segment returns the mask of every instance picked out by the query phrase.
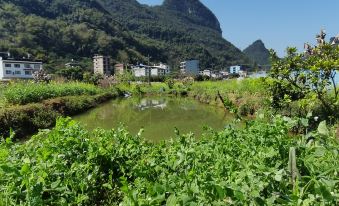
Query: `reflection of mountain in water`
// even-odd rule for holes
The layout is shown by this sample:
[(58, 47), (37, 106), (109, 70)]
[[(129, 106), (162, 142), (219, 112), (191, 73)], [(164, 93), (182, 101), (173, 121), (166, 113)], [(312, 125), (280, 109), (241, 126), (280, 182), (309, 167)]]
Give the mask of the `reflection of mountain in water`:
[(143, 111), (144, 110), (152, 108), (158, 108), (163, 109), (167, 107), (167, 103), (166, 99), (141, 99), (139, 104), (137, 104), (137, 107), (138, 109)]

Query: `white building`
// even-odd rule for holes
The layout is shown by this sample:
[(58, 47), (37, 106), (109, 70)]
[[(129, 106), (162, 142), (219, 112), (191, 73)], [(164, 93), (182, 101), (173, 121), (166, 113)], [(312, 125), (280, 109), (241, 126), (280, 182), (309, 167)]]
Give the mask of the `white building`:
[(231, 66), (230, 69), (230, 74), (239, 74), (240, 70), (241, 70), (241, 66), (237, 65), (233, 66)]
[(160, 63), (159, 65), (155, 65), (151, 66), (143, 65), (133, 66), (132, 69), (133, 73), (135, 77), (145, 77), (149, 75), (149, 70), (152, 77), (153, 76), (164, 76), (169, 73), (170, 73), (170, 67), (167, 65)]
[(206, 70), (201, 71), (201, 75), (211, 77), (212, 73), (211, 70), (206, 69)]
[(247, 77), (247, 72), (242, 70), (239, 71), (239, 76), (245, 78)]
[(96, 55), (95, 55), (93, 59), (94, 69), (94, 73), (105, 75), (113, 75), (113, 69), (111, 68), (110, 59), (108, 56)]
[(23, 59), (24, 60), (5, 59), (2, 57), (0, 57), (0, 78), (1, 80), (14, 79), (32, 79), (33, 77), (33, 73), (43, 68), (43, 66), (42, 62), (38, 61), (27, 60)]
[(229, 72), (225, 71), (220, 71), (220, 75), (223, 77), (227, 77), (229, 74)]
[(180, 70), (182, 74), (191, 75), (195, 76), (198, 75), (199, 75), (199, 60), (188, 60), (190, 61), (185, 61), (180, 63)]
[(148, 76), (149, 73), (147, 72), (150, 70), (146, 69), (146, 67), (142, 65), (139, 66), (132, 66), (132, 71), (135, 77), (144, 77)]

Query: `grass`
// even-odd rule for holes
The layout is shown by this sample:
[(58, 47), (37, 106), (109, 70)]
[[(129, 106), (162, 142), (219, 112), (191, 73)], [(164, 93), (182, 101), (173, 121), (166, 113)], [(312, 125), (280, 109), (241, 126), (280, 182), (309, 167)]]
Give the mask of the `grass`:
[(191, 87), (191, 91), (194, 93), (198, 93), (215, 94), (218, 90), (222, 93), (226, 93), (247, 94), (264, 94), (266, 91), (264, 83), (262, 79), (248, 79), (238, 80), (234, 79), (236, 80), (218, 81), (211, 81), (197, 82), (193, 83)]
[(14, 82), (16, 83), (11, 83), (4, 88), (2, 93), (0, 102), (4, 102), (7, 104), (19, 104), (21, 105), (30, 103), (39, 102), (43, 100), (52, 98), (65, 96), (86, 95), (94, 95), (103, 92), (103, 90), (93, 85), (89, 84), (75, 82), (65, 83), (60, 84), (60, 83), (53, 82), (48, 84), (40, 83), (38, 84), (30, 82)]

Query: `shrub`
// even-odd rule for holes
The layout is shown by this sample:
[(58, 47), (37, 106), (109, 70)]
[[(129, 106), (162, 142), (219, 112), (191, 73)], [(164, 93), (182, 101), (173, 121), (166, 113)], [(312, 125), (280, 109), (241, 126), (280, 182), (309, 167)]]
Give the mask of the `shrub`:
[(339, 98), (339, 92), (335, 80), (336, 71), (339, 67), (339, 63), (338, 59), (339, 53), (339, 46), (326, 43), (324, 39), (326, 35), (322, 30), (321, 33), (318, 37), (318, 45), (313, 48), (307, 44), (307, 48), (306, 52), (298, 53), (296, 48), (287, 48), (287, 56), (283, 58), (279, 58), (275, 52), (271, 50), (272, 67), (270, 75), (274, 80), (270, 82), (269, 90), (272, 97), (272, 105), (275, 107), (281, 108), (289, 105), (292, 101), (306, 100), (310, 102), (318, 101), (323, 108), (321, 109), (326, 113), (322, 114), (331, 118), (338, 118), (338, 116), (331, 115), (338, 110), (338, 106), (336, 104)]

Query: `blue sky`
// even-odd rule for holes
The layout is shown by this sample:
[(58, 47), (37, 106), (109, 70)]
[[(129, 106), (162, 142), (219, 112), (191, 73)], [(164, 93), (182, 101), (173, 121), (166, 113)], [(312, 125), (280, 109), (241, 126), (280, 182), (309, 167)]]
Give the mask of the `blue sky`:
[[(284, 53), (287, 46), (294, 46), (301, 50), (305, 41), (315, 45), (315, 35), (320, 32), (321, 27), (325, 29), (329, 37), (339, 34), (339, 0), (248, 0), (201, 0), (219, 19), (223, 32), (223, 37), (241, 49), (245, 48), (257, 39), (262, 39), (267, 48), (272, 48), (276, 50), (281, 57)], [(160, 5), (164, 0), (138, 0), (140, 3), (152, 5)]]

